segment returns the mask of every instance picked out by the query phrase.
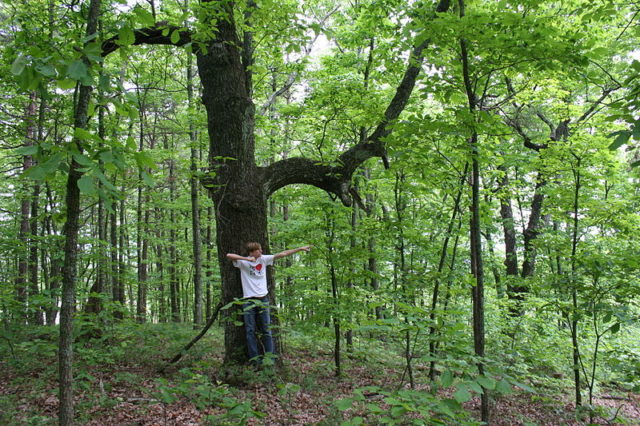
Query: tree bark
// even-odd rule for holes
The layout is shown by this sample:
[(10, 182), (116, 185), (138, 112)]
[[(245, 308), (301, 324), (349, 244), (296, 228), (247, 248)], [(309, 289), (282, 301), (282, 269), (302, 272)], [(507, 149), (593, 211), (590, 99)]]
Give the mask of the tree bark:
[[(370, 275), (370, 288), (375, 296), (379, 289), (378, 266), (376, 248), (377, 244), (375, 235), (373, 234), (367, 238), (368, 262), (367, 268)], [(375, 207), (376, 203), (374, 195), (372, 191), (367, 191), (365, 198), (366, 215), (370, 218), (375, 216)], [(383, 306), (376, 306), (373, 313), (376, 319), (379, 320), (383, 318)], [(364, 174), (365, 179), (370, 180), (370, 170), (365, 167)]]
[(326, 222), (326, 241), (328, 253), (328, 259), (334, 311), (332, 315), (332, 321), (334, 329), (334, 353), (335, 377), (341, 377), (342, 373), (342, 366), (341, 361), (342, 357), (341, 350), (341, 322), (340, 303), (335, 263), (336, 258), (334, 245), (335, 239), (335, 218), (327, 215)]
[[(194, 324), (198, 325), (203, 323), (202, 271), (201, 238), (201, 232), (199, 198), (199, 194), (198, 189), (199, 183), (196, 175), (198, 170), (197, 139), (194, 122), (190, 121), (189, 126), (190, 152), (191, 152), (190, 165), (190, 170), (191, 174), (190, 179), (191, 199), (192, 235), (194, 270)], [(193, 82), (192, 57), (189, 55), (187, 65), (187, 88), (188, 106), (190, 111), (196, 110), (193, 101)]]
[[(444, 268), (447, 256), (449, 243), (460, 207), (460, 203), (463, 191), (466, 185), (468, 174), (469, 163), (466, 162), (463, 173), (460, 179), (460, 185), (453, 206), (451, 216), (444, 239), (437, 270), (438, 274), (434, 286), (429, 317), (430, 324), (429, 331), (429, 353), (432, 358), (435, 358), (437, 344), (436, 339), (436, 312), (440, 291), (441, 278)], [(435, 381), (435, 359), (430, 360), (429, 377), (431, 381)]]
[[(119, 207), (119, 222), (118, 245), (119, 249), (118, 258), (118, 271), (119, 269), (118, 278), (118, 300), (120, 303), (123, 315), (127, 308), (126, 303), (127, 303), (125, 293), (125, 272), (127, 269), (127, 263), (126, 259), (128, 256), (128, 236), (126, 230), (126, 206), (124, 198), (120, 200)], [(125, 185), (123, 182), (122, 187), (122, 193), (126, 193)]]
[[(62, 303), (60, 315), (59, 364), (59, 424), (63, 426), (72, 425), (74, 418), (72, 377), (73, 347), (73, 316), (75, 308), (75, 298), (80, 207), (80, 191), (77, 183), (82, 175), (79, 164), (72, 158), (70, 166), (66, 188), (66, 222), (64, 227), (65, 241), (64, 250), (65, 256), (63, 268), (62, 291)], [(78, 100), (74, 114), (74, 128), (86, 129), (88, 121), (88, 110), (92, 87), (80, 85)], [(100, 0), (91, 0), (88, 10), (86, 36), (88, 38), (96, 33), (100, 6)], [(82, 151), (81, 140), (74, 137), (72, 144)], [(90, 66), (88, 60), (84, 58), (86, 65)]]
[[(101, 312), (103, 308), (103, 300), (102, 298), (106, 281), (106, 263), (107, 259), (105, 249), (108, 244), (106, 237), (106, 228), (105, 209), (103, 197), (101, 195), (98, 200), (97, 237), (98, 241), (97, 248), (97, 252), (96, 279), (89, 293), (89, 297), (85, 308), (85, 312), (95, 314)], [(105, 137), (104, 108), (98, 108), (98, 134), (102, 141)], [(103, 173), (103, 161), (99, 160), (100, 168)], [(98, 187), (100, 191), (102, 187), (102, 182), (98, 181)]]
[(580, 352), (578, 334), (578, 327), (579, 311), (577, 295), (578, 291), (577, 287), (578, 283), (577, 272), (578, 265), (577, 250), (579, 239), (579, 196), (581, 188), (581, 158), (574, 155), (577, 161), (575, 166), (572, 171), (574, 176), (574, 200), (573, 213), (572, 236), (571, 265), (571, 284), (572, 308), (570, 321), (571, 331), (572, 346), (574, 381), (576, 407), (580, 407), (582, 404), (580, 367)]
[[(468, 141), (470, 146), (472, 166), (471, 174), (472, 196), (470, 230), (471, 271), (475, 279), (475, 284), (472, 290), (473, 314), (473, 333), (475, 354), (478, 358), (477, 366), (479, 375), (484, 376), (485, 336), (484, 319), (484, 275), (481, 236), (480, 203), (480, 176), (478, 136), (477, 130), (473, 128), (472, 133)], [(460, 46), (464, 87), (468, 102), (469, 111), (474, 117), (475, 122), (477, 111), (477, 97), (472, 85), (467, 41), (461, 37)], [(481, 396), (481, 421), (489, 423), (489, 405), (487, 389), (483, 389)], [(465, 5), (464, 0), (458, 0), (460, 17), (465, 16)]]
[[(535, 271), (536, 251), (533, 243), (540, 231), (540, 223), (542, 207), (545, 195), (541, 191), (546, 184), (546, 180), (539, 172), (531, 206), (531, 211), (528, 223), (524, 233), (524, 260), (522, 268), (522, 277), (525, 278), (533, 276)], [(524, 293), (528, 292), (528, 287), (524, 283), (522, 287), (515, 290), (517, 292)]]
[[(55, 240), (54, 248), (49, 255), (49, 259), (50, 257), (47, 289), (51, 298), (50, 304), (45, 313), (47, 325), (55, 325), (58, 314), (58, 304), (59, 298), (57, 294), (61, 284), (62, 266), (61, 259), (55, 254), (62, 251), (61, 245)], [(45, 224), (47, 235), (54, 238), (57, 237), (57, 231), (50, 212), (54, 210), (51, 190), (48, 184), (46, 184), (46, 197), (48, 201), (49, 208), (45, 208), (46, 212)], [(45, 256), (44, 250), (42, 255)]]
[[(122, 285), (120, 277), (118, 253), (118, 239), (117, 216), (117, 207), (114, 202), (113, 209), (109, 216), (110, 246), (110, 257), (111, 255), (110, 263), (111, 283), (112, 301), (117, 304), (121, 303), (117, 308), (121, 308), (122, 301), (120, 299), (120, 289)], [(121, 309), (118, 309), (114, 313), (114, 318), (122, 319), (123, 317)]]
[(505, 173), (498, 186), (500, 205), (500, 215), (502, 220), (505, 249), (505, 259), (504, 263), (506, 267), (506, 275), (513, 277), (518, 276), (519, 272), (517, 250), (517, 242), (511, 198), (508, 192), (509, 179), (506, 168), (502, 167), (500, 169)]
[[(20, 206), (20, 224), (18, 238), (20, 242), (18, 250), (18, 269), (15, 281), (16, 298), (20, 306), (20, 311), (18, 315), (21, 322), (28, 322), (28, 317), (27, 312), (30, 307), (29, 298), (29, 287), (30, 275), (29, 265), (31, 257), (30, 249), (33, 238), (32, 237), (30, 216), (31, 204), (31, 190), (26, 182), (22, 186)], [(30, 96), (25, 112), (26, 129), (24, 147), (34, 146), (36, 139), (36, 124), (35, 120), (37, 111), (36, 95), (34, 91)], [(34, 163), (31, 155), (24, 155), (23, 160), (23, 171), (26, 171), (32, 167)]]
[[(169, 250), (169, 265), (168, 269), (169, 277), (170, 307), (171, 313), (171, 320), (174, 322), (180, 322), (180, 316), (179, 291), (179, 286), (177, 270), (177, 264), (178, 260), (176, 244), (177, 244), (177, 239), (175, 225), (175, 210), (173, 206), (176, 197), (175, 178), (174, 172), (175, 166), (174, 159), (169, 159), (169, 179), (170, 201), (171, 206), (170, 211)], [(169, 148), (165, 139), (165, 149)]]
[[(136, 217), (137, 219), (137, 236), (136, 240), (137, 262), (137, 285), (136, 312), (136, 321), (143, 324), (146, 320), (147, 304), (148, 259), (148, 240), (147, 233), (149, 228), (148, 224), (149, 220), (149, 212), (146, 206), (147, 197), (146, 193), (143, 189), (143, 177), (144, 169), (140, 167), (138, 176), (137, 203)], [(142, 95), (138, 92), (140, 118), (139, 141), (139, 151), (144, 152), (146, 101), (146, 89)]]
[(212, 290), (211, 286), (213, 278), (213, 268), (212, 253), (213, 249), (212, 232), (212, 227), (211, 222), (213, 219), (213, 211), (212, 207), (207, 207), (207, 214), (206, 237), (205, 243), (207, 267), (206, 268), (206, 288), (205, 292), (206, 296), (206, 317), (210, 318), (212, 314)]

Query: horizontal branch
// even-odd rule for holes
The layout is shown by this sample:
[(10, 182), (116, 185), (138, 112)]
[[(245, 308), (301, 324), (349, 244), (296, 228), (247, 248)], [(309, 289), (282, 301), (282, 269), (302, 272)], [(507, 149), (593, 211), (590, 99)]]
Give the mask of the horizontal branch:
[[(156, 24), (156, 26), (137, 29), (133, 30), (134, 38), (133, 45), (141, 45), (145, 44), (152, 45), (164, 45), (183, 46), (191, 42), (191, 33), (182, 27), (167, 25)], [(102, 44), (102, 56), (105, 57), (122, 46), (118, 45), (119, 36), (115, 36), (105, 40)], [(171, 36), (177, 30), (179, 34), (178, 40), (174, 43)]]
[(340, 198), (343, 204), (349, 205), (350, 201), (348, 197), (350, 176), (345, 176), (341, 171), (341, 167), (318, 162), (311, 159), (299, 157), (293, 157), (276, 162), (269, 166), (262, 169), (265, 193), (267, 197), (282, 187), (293, 184), (305, 184), (314, 186), (336, 195)]

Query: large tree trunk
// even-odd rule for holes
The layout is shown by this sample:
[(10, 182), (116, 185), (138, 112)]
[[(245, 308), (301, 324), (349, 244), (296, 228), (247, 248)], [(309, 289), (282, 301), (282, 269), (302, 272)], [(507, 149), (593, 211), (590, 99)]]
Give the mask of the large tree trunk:
[[(222, 304), (226, 305), (235, 299), (242, 298), (242, 289), (238, 271), (226, 258), (226, 253), (242, 253), (245, 242), (258, 241), (268, 250), (267, 231), (267, 199), (254, 158), (254, 105), (250, 99), (239, 51), (235, 46), (240, 46), (233, 20), (233, 13), (229, 3), (227, 9), (230, 18), (218, 21), (218, 39), (208, 43), (206, 54), (201, 52), (197, 57), (198, 70), (203, 87), (202, 99), (207, 112), (210, 143), (209, 162), (215, 173), (214, 184), (209, 186), (209, 193), (216, 207), (217, 239), (218, 258), (222, 279)], [(233, 320), (226, 320), (225, 325), (225, 362), (246, 362), (246, 347), (243, 328), (235, 325)], [(238, 309), (227, 309), (224, 316), (228, 319), (236, 313)]]
[[(251, 209), (240, 209), (223, 201), (218, 201), (217, 216), (218, 229), (217, 236), (218, 257), (222, 279), (222, 304), (226, 305), (234, 300), (242, 298), (242, 289), (238, 270), (225, 257), (226, 253), (238, 253), (244, 251), (243, 244), (250, 241), (257, 241), (262, 243), (264, 247), (268, 247), (267, 238), (266, 203), (255, 203)], [(231, 320), (225, 321), (225, 361), (230, 362), (243, 362), (247, 360), (245, 337), (243, 328), (234, 324), (233, 317), (239, 311), (234, 308), (226, 311), (225, 317)]]

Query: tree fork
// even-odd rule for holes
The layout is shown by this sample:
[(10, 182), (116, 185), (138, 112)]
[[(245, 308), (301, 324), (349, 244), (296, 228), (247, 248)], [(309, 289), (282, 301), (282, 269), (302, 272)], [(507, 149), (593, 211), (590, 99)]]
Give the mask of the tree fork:
[[(406, 106), (419, 74), (428, 40), (414, 47), (405, 72), (380, 122), (367, 138), (346, 151), (332, 164), (322, 164), (313, 159), (299, 158), (284, 159), (267, 167), (257, 167), (254, 154), (254, 122), (255, 108), (251, 98), (250, 78), (246, 74), (247, 58), (241, 58), (239, 37), (235, 23), (232, 2), (215, 2), (224, 17), (213, 22), (202, 22), (216, 27), (215, 39), (193, 44), (202, 87), (202, 100), (205, 105), (210, 142), (209, 158), (210, 174), (201, 179), (216, 207), (217, 241), (218, 257), (222, 279), (222, 302), (226, 304), (242, 296), (239, 273), (224, 256), (229, 252), (237, 252), (245, 241), (260, 241), (268, 251), (267, 218), (267, 199), (276, 190), (291, 184), (300, 183), (316, 186), (339, 198), (344, 205), (351, 205), (354, 193), (351, 189), (351, 179), (355, 170), (369, 158), (380, 157), (387, 164), (384, 140), (393, 130), (388, 126), (395, 121)], [(175, 28), (179, 35), (177, 42), (172, 44), (169, 36), (162, 36), (163, 30), (174, 27), (156, 24), (155, 26), (134, 31), (134, 44), (161, 44), (182, 46), (192, 41), (188, 31)], [(225, 360), (232, 362), (246, 362), (244, 332), (229, 320), (225, 325)], [(104, 57), (118, 48), (115, 37), (102, 43)], [(441, 0), (435, 10), (440, 13), (448, 11), (450, 0)], [(432, 18), (438, 18), (435, 12)]]

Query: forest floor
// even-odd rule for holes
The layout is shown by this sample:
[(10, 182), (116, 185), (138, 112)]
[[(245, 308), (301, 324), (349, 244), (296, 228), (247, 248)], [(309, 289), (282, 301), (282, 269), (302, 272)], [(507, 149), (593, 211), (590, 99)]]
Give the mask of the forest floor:
[[(178, 336), (155, 331), (145, 333), (133, 332), (125, 339), (94, 344), (76, 345), (77, 358), (74, 385), (77, 424), (92, 425), (225, 425), (246, 424), (253, 425), (428, 424), (479, 424), (479, 400), (476, 396), (465, 402), (450, 416), (438, 401), (452, 398), (455, 388), (441, 389), (434, 395), (426, 384), (426, 369), (416, 364), (416, 392), (410, 391), (402, 363), (380, 354), (368, 356), (366, 351), (356, 351), (352, 357), (344, 357), (341, 377), (337, 379), (330, 343), (304, 339), (288, 345), (282, 368), (257, 371), (246, 369), (223, 373), (219, 331), (212, 333), (189, 352), (180, 365), (161, 374), (156, 371), (179, 345), (192, 330), (185, 327)], [(55, 424), (58, 405), (56, 375), (55, 339), (36, 339), (36, 345), (12, 345), (11, 357), (0, 360), (0, 424)], [(513, 391), (503, 395), (494, 394), (491, 399), (491, 425), (589, 425), (589, 415), (578, 420), (569, 389), (526, 391), (512, 387)], [(601, 389), (594, 403), (598, 414), (591, 419), (591, 424), (640, 424), (640, 395), (611, 389)]]

